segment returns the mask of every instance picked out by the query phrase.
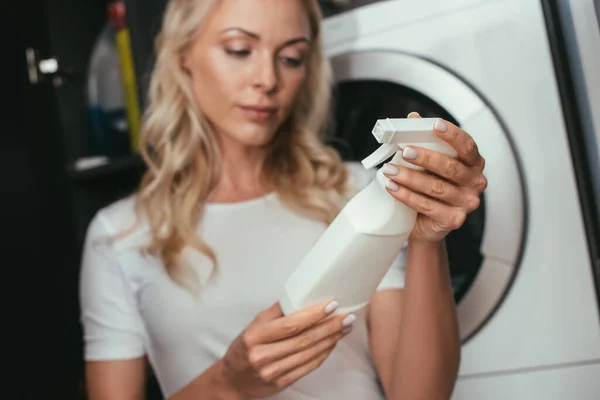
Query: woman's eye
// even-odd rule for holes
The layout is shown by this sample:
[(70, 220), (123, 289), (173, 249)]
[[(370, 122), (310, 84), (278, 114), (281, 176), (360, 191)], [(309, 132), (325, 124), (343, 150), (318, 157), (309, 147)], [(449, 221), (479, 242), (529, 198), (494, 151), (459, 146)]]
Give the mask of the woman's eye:
[(303, 64), (303, 60), (299, 58), (289, 57), (282, 57), (282, 60), (285, 65), (293, 68), (297, 68), (301, 66)]
[(250, 52), (249, 50), (241, 49), (225, 49), (226, 53), (234, 57), (238, 58), (242, 58), (247, 56), (251, 53)]

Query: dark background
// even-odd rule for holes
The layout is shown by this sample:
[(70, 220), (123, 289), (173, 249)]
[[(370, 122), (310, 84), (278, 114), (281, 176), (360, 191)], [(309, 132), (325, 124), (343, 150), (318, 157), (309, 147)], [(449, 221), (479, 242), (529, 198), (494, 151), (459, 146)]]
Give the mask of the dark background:
[[(3, 323), (1, 337), (2, 383), (0, 387), (0, 399), (83, 399), (83, 373), (81, 329), (79, 322), (78, 286), (80, 250), (86, 226), (96, 209), (134, 190), (143, 168), (136, 157), (126, 158), (108, 166), (82, 173), (72, 170), (73, 162), (88, 153), (84, 90), (87, 65), (93, 44), (106, 21), (107, 0), (35, 0), (3, 2), (1, 14), (2, 87), (0, 164), (2, 194), (0, 207), (2, 228), (1, 247)], [(42, 58), (57, 56), (62, 67), (63, 84), (56, 88), (51, 79), (35, 84), (30, 83), (25, 56), (25, 48), (36, 48)]]

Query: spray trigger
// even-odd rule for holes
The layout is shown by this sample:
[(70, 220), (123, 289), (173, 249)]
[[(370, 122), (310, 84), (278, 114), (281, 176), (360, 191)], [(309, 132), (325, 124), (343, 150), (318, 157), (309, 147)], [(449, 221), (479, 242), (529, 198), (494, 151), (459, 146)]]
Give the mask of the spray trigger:
[[(451, 146), (443, 141), (434, 134), (433, 127), (438, 118), (420, 118), (394, 119), (387, 118), (377, 120), (372, 132), (373, 136), (382, 145), (375, 151), (362, 161), (363, 166), (368, 169), (372, 168), (382, 162), (396, 153), (401, 151), (404, 146), (411, 145), (420, 146), (431, 150), (438, 151), (451, 157), (455, 157), (457, 153)], [(405, 167), (417, 170), (423, 170), (423, 167), (417, 166), (408, 162), (403, 159), (401, 154), (397, 154), (392, 161)]]
[(399, 146), (394, 144), (384, 143), (375, 151), (370, 155), (361, 161), (363, 165), (366, 169), (372, 168), (384, 161), (395, 154), (400, 148)]

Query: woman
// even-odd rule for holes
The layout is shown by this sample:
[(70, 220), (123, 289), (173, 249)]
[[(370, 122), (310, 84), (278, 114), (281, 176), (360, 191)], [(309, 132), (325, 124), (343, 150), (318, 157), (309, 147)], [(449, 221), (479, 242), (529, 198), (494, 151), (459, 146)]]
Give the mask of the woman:
[(171, 0), (168, 5), (159, 39), (143, 139), (149, 168), (137, 193), (98, 212), (88, 228), (81, 275), (82, 322), (84, 326), (87, 382), (91, 399), (142, 399), (147, 356), (166, 397), (173, 399), (383, 399), (441, 399), (450, 397), (459, 365), (460, 344), (443, 240), (446, 234), (461, 225), (468, 213), (478, 207), (479, 196), (487, 184), (482, 173), (484, 162), (472, 138), (455, 126), (439, 119), (435, 132), (458, 151), (457, 159), (420, 148), (404, 148), (404, 158), (429, 170), (423, 173), (386, 164), (389, 193), (420, 213), (406, 248), (382, 281), (364, 313), (326, 318), (338, 307), (334, 299), (284, 317), (277, 302), (283, 283), (351, 194), (369, 181), (373, 174), (343, 163), (318, 138), (327, 116), (330, 84), (319, 35), (320, 13), (315, 0)]

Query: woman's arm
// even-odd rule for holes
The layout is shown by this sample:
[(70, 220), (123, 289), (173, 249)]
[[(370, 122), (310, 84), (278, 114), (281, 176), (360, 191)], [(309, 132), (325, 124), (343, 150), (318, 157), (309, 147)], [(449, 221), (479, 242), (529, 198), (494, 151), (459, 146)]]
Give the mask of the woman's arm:
[[(396, 318), (396, 331), (382, 332), (380, 326), (385, 322), (377, 321), (385, 317), (386, 308), (395, 307), (392, 303), (375, 305), (372, 315), (374, 332), (384, 344), (375, 343), (375, 346), (386, 346), (394, 355), (393, 363), (379, 361), (384, 368), (380, 371), (387, 381), (386, 393), (390, 399), (446, 399), (450, 397), (458, 371), (460, 354), (460, 340), (444, 240), (448, 233), (462, 226), (468, 214), (479, 207), (481, 194), (487, 186), (487, 180), (483, 173), (485, 161), (472, 137), (455, 125), (442, 119), (437, 119), (433, 126), (434, 133), (457, 151), (456, 157), (450, 157), (438, 152), (415, 146), (408, 146), (403, 149), (403, 157), (408, 163), (422, 167), (427, 171), (419, 171), (399, 165), (387, 164), (383, 169), (384, 175), (389, 178), (387, 186), (389, 193), (417, 212), (417, 218), (408, 240), (406, 279), (401, 312)], [(417, 113), (411, 113), (408, 118), (421, 118)]]
[(404, 295), (404, 290), (394, 289), (386, 289), (388, 290), (377, 291), (372, 297), (369, 305), (367, 322), (368, 326), (370, 347), (373, 360), (387, 398), (392, 400), (391, 393), (391, 389), (393, 377), (395, 360), (397, 353), (397, 348), (400, 329)]
[(145, 392), (146, 372), (146, 366), (145, 357), (130, 360), (108, 361), (94, 361), (86, 363), (86, 383), (88, 400), (143, 400)]
[(242, 400), (243, 398), (238, 392), (229, 385), (224, 377), (223, 370), (223, 359), (221, 359), (172, 396), (167, 400), (197, 400), (201, 399), (212, 400)]
[[(143, 357), (129, 360), (86, 362), (86, 381), (88, 400), (144, 400), (147, 372), (146, 359)], [(196, 400), (200, 399), (213, 400), (238, 400), (242, 397), (226, 383), (222, 373), (222, 361), (219, 360), (190, 383), (169, 398), (169, 400)]]
[(107, 229), (109, 224), (100, 213), (93, 218), (88, 227), (83, 253), (80, 277), (80, 302), (83, 331), (86, 384), (90, 400), (143, 400), (147, 367), (143, 339), (144, 333), (134, 294), (117, 259), (105, 240), (114, 234)]
[(295, 382), (318, 368), (332, 352), (336, 345), (348, 332), (343, 329), (349, 325), (343, 323), (349, 314), (345, 313), (329, 318), (336, 308), (338, 303), (325, 301), (286, 316), (283, 312), (278, 302), (260, 312), (244, 330), (235, 338), (222, 358), (180, 391), (168, 400), (190, 400), (194, 399), (219, 400), (236, 400), (266, 398), (284, 390)]
[(406, 277), (406, 286), (403, 291), (393, 290), (379, 292), (374, 295), (369, 312), (370, 339), (373, 357), (388, 399), (448, 399), (452, 392), (458, 371), (460, 356), (460, 341), (445, 247), (442, 242), (426, 242), (415, 241), (409, 242), (407, 258)]
[[(144, 400), (147, 371), (145, 357), (130, 360), (86, 362), (86, 376), (87, 394), (89, 400)], [(172, 396), (168, 400), (196, 400), (201, 398), (208, 400), (237, 400), (241, 397), (226, 384), (220, 371), (222, 362), (218, 361), (189, 384)]]

